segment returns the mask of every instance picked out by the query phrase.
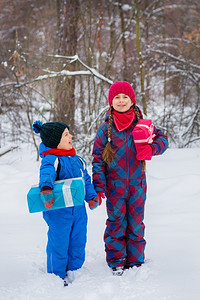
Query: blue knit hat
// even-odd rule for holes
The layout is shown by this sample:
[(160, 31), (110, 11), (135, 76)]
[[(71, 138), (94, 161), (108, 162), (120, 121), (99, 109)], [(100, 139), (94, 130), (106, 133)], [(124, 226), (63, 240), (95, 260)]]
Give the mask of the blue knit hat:
[(63, 133), (66, 128), (69, 130), (69, 126), (67, 124), (60, 122), (48, 122), (43, 124), (42, 122), (38, 120), (33, 123), (32, 128), (35, 133), (40, 133), (40, 137), (42, 141), (47, 147), (52, 148), (57, 148), (58, 144), (59, 144)]

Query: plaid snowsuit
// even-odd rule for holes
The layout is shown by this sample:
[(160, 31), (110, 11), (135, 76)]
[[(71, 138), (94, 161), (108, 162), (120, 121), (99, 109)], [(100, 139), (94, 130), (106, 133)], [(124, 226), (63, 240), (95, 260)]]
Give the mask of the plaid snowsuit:
[[(104, 192), (107, 198), (106, 202), (108, 218), (106, 222), (106, 228), (104, 236), (106, 256), (107, 262), (110, 268), (121, 266), (126, 266), (128, 267), (142, 264), (144, 261), (144, 251), (146, 242), (144, 238), (144, 232), (145, 226), (143, 222), (144, 216), (144, 208), (146, 197), (146, 189), (147, 189), (145, 172), (142, 166), (142, 162), (136, 159), (136, 151), (132, 135), (132, 131), (137, 122), (136, 118), (130, 126), (122, 132), (118, 132), (113, 122), (111, 133), (111, 145), (114, 152), (114, 157), (109, 167), (102, 159), (102, 154), (107, 142), (108, 121), (109, 113), (107, 113), (104, 123), (99, 127), (96, 136), (93, 151), (93, 182), (96, 192)], [(157, 155), (161, 154), (167, 149), (168, 143), (167, 137), (159, 130), (155, 128), (155, 132), (156, 136), (154, 142), (151, 146), (153, 151), (153, 155)]]

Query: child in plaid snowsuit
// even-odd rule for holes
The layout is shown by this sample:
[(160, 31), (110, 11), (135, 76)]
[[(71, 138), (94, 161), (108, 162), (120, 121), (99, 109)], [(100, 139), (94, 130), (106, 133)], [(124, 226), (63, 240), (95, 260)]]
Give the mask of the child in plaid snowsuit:
[[(151, 121), (149, 120), (142, 120), (142, 113), (136, 105), (134, 90), (128, 82), (115, 82), (110, 88), (108, 98), (110, 108), (106, 115), (104, 123), (100, 125), (96, 135), (93, 151), (93, 183), (99, 198), (104, 198), (104, 192), (107, 198), (106, 204), (108, 217), (104, 237), (105, 244), (106, 258), (109, 267), (112, 268), (114, 275), (122, 275), (124, 269), (136, 266), (140, 266), (144, 261), (144, 251), (146, 242), (144, 238), (144, 231), (145, 227), (143, 222), (144, 216), (144, 208), (146, 197), (146, 191), (145, 160), (150, 160), (152, 156), (161, 154), (167, 149), (168, 143), (167, 137), (158, 129), (153, 126), (153, 130), (149, 130), (151, 136), (147, 139), (144, 139), (145, 134), (148, 130), (148, 124), (137, 127), (138, 121)], [(138, 131), (139, 135), (140, 139), (138, 141)]]

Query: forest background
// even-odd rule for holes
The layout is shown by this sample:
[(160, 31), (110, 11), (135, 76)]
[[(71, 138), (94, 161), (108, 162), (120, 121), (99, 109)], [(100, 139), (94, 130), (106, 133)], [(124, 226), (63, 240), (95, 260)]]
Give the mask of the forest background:
[(93, 142), (97, 128), (103, 120), (108, 107), (107, 99), (108, 89), (113, 82), (126, 80), (132, 85), (135, 91), (137, 104), (143, 111), (144, 118), (151, 118), (155, 126), (160, 128), (169, 137), (170, 147), (200, 147), (200, 0), (125, 0), (121, 1), (63, 0), (0, 0), (0, 148), (8, 150), (14, 147), (19, 147), (24, 143), (29, 143), (38, 148), (39, 138), (34, 135), (31, 128), (33, 122), (38, 119), (44, 122), (53, 120), (66, 122), (70, 126), (70, 130), (74, 137), (75, 146), (80, 155), (88, 156), (90, 162)]

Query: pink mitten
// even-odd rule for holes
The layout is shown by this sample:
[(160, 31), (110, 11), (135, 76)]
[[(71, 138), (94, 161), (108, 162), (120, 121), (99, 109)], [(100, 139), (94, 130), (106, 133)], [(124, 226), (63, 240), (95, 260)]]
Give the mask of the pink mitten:
[(132, 132), (135, 145), (137, 154), (136, 156), (138, 160), (150, 160), (152, 156), (152, 149), (150, 145), (153, 141), (155, 136), (154, 131), (154, 127), (151, 120), (148, 120), (140, 119), (133, 130), (133, 132)]
[(152, 156), (152, 150), (151, 146), (147, 144), (148, 145), (142, 145), (138, 144), (136, 148), (137, 152), (136, 158), (139, 160), (151, 160)]
[(98, 197), (99, 201), (99, 207), (102, 203), (102, 200), (106, 199), (105, 198), (105, 196), (103, 192), (97, 192)]

